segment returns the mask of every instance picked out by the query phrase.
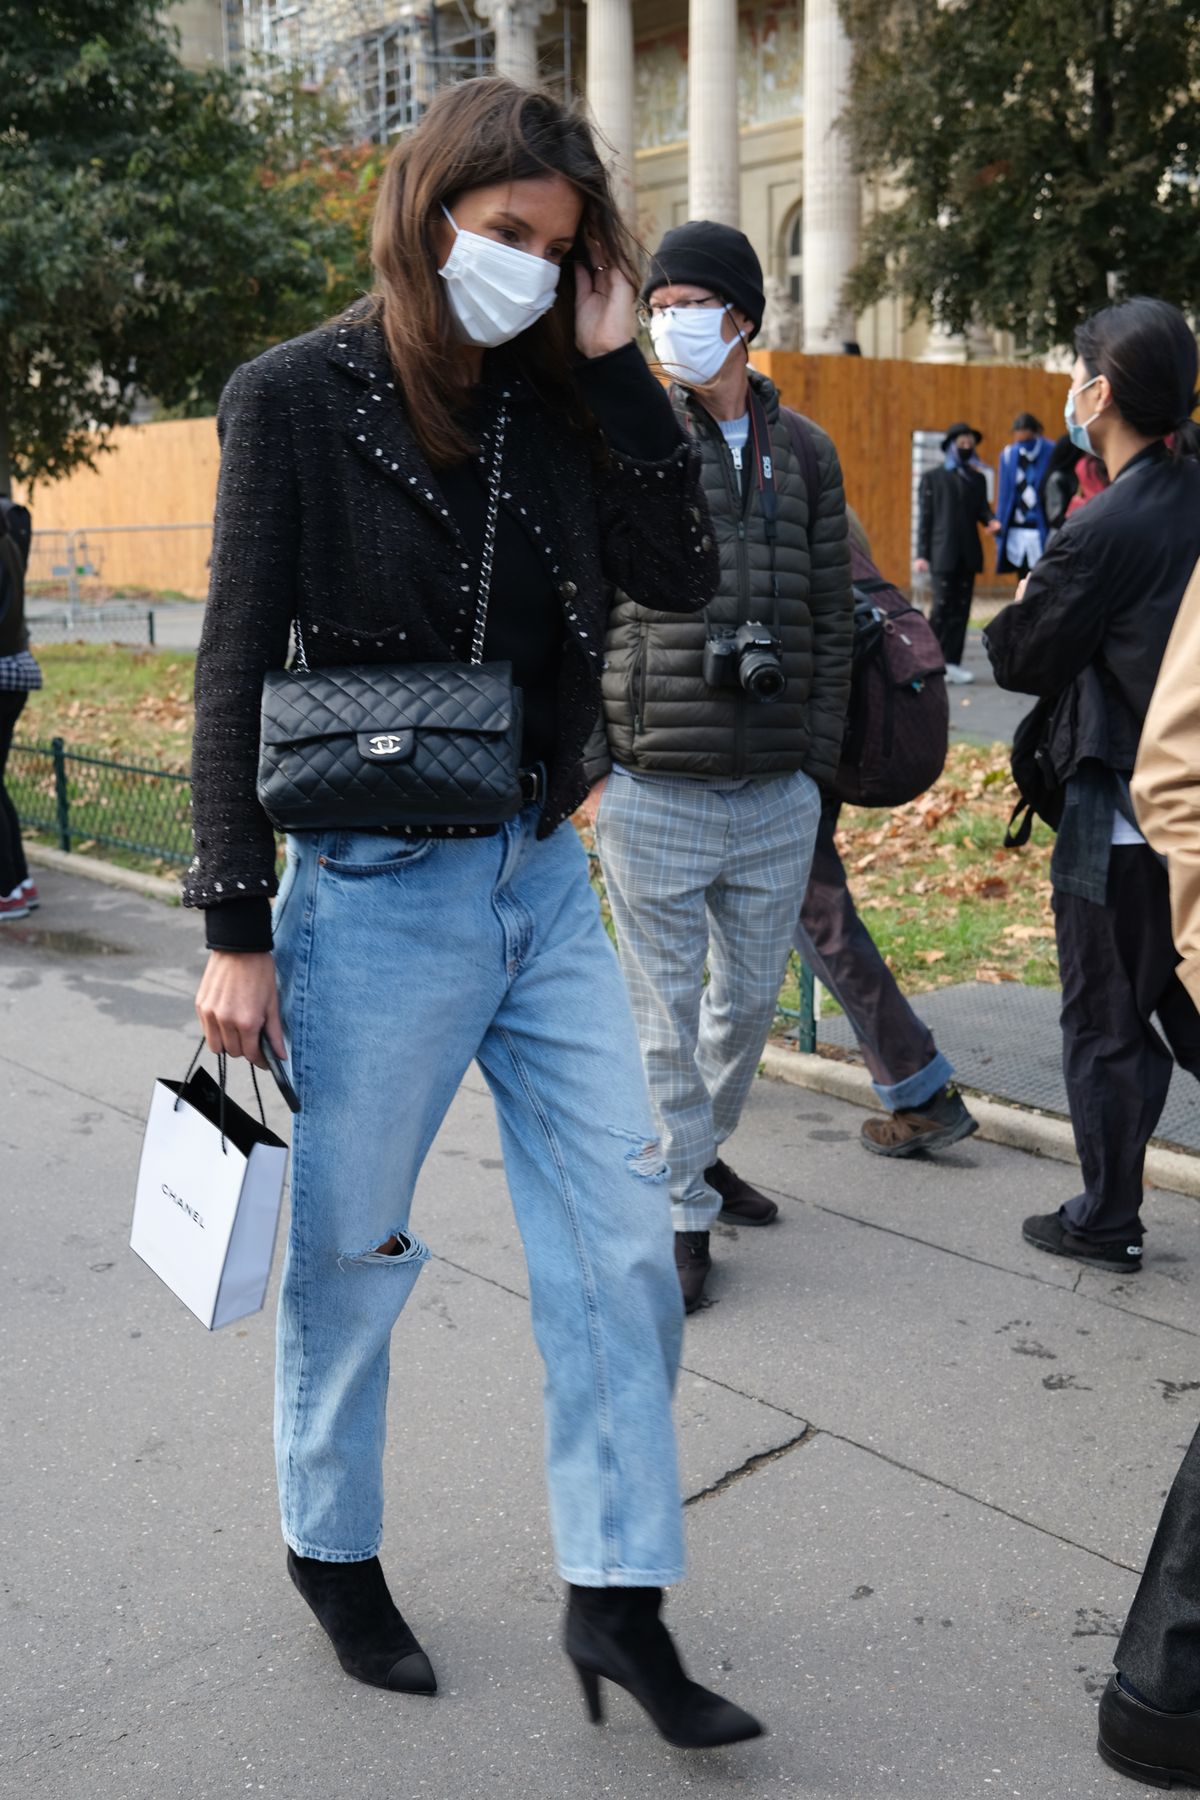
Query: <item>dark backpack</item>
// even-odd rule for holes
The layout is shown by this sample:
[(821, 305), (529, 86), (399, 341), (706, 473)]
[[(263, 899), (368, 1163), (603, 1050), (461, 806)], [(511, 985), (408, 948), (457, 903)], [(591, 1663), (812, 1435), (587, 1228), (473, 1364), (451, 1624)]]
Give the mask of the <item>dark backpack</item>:
[[(854, 639), (851, 689), (841, 761), (828, 792), (843, 803), (867, 807), (901, 805), (916, 798), (933, 785), (943, 771), (948, 745), (948, 705), (943, 652), (924, 615), (884, 578), (868, 554), (851, 542), (851, 569), (854, 599)], [(782, 411), (811, 497), (819, 493), (819, 473), (813, 440), (801, 417), (786, 407)]]
[(1068, 696), (1041, 697), (1019, 723), (1014, 733), (1011, 758), (1012, 775), (1020, 797), (1013, 809), (1003, 842), (1005, 848), (1020, 848), (1029, 841), (1035, 817), (1039, 817), (1056, 832), (1061, 822), (1065, 803), (1065, 794), (1054, 765), (1051, 747), (1060, 706)]

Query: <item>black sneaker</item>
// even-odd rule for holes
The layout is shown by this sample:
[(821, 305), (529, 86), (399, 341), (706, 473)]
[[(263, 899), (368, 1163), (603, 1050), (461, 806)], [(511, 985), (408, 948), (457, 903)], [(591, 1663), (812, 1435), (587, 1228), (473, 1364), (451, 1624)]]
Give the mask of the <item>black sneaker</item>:
[(1139, 1271), (1142, 1265), (1142, 1241), (1102, 1242), (1086, 1239), (1074, 1233), (1059, 1212), (1047, 1215), (1034, 1215), (1023, 1221), (1022, 1234), (1026, 1242), (1046, 1252), (1072, 1259), (1091, 1266), (1126, 1274)]
[(712, 1265), (709, 1249), (709, 1233), (705, 1231), (684, 1231), (674, 1233), (675, 1260), (686, 1313), (693, 1313), (700, 1304), (706, 1280)]
[(704, 1172), (705, 1181), (721, 1196), (722, 1208), (718, 1216), (723, 1222), (753, 1226), (766, 1226), (777, 1218), (779, 1210), (778, 1204), (757, 1190), (737, 1174), (729, 1165), (719, 1159)]

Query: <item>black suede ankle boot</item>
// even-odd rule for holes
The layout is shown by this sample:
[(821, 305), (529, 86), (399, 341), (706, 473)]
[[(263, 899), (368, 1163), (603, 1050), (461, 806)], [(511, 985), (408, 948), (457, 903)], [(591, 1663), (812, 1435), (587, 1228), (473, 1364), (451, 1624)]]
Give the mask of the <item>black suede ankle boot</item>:
[(290, 1577), (330, 1639), (344, 1671), (362, 1682), (396, 1692), (433, 1695), (438, 1687), (431, 1663), (391, 1599), (378, 1558), (344, 1564), (301, 1557), (288, 1547), (287, 1564)]
[(662, 1594), (659, 1588), (592, 1588), (570, 1585), (565, 1647), (580, 1676), (590, 1717), (597, 1724), (604, 1719), (599, 1682), (603, 1677), (625, 1688), (642, 1705), (663, 1737), (679, 1748), (710, 1748), (762, 1736), (763, 1726), (742, 1708), (688, 1679), (668, 1630), (659, 1616)]

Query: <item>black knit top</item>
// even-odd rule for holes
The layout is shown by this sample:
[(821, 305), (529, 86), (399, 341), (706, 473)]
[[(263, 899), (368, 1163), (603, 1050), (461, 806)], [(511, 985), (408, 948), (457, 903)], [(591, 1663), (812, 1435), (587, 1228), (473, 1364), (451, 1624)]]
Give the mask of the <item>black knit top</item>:
[[(209, 942), (221, 948), (269, 949), (268, 897), (276, 888), (274, 833), (255, 796), (262, 679), (286, 661), (292, 619), (299, 617), (310, 665), (467, 660), (482, 530), (481, 489), (466, 467), (435, 477), (408, 425), (378, 325), (370, 320), (344, 321), (278, 347), (235, 372), (222, 398), (218, 422), (222, 452), (209, 596), (197, 666), (193, 785), (195, 856), (184, 885), (184, 903), (209, 909)], [(485, 358), (485, 406), (505, 402), (510, 414), (487, 654), (507, 653), (534, 685), (533, 730), (547, 746), (548, 785), (538, 834), (547, 836), (587, 792), (580, 758), (598, 708), (604, 632), (614, 587), (655, 606), (698, 611), (714, 592), (718, 564), (699, 483), (699, 459), (683, 440), (665, 397), (633, 345), (580, 366), (578, 382), (608, 441), (610, 456), (598, 467), (592, 445), (496, 359)]]

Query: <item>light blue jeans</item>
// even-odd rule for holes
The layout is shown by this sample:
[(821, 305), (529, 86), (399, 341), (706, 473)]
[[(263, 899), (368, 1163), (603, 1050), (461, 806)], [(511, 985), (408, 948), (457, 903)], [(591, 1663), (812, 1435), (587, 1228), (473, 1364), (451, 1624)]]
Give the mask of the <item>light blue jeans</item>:
[[(275, 951), (293, 1080), (303, 1102), (293, 1136), (290, 1228), (279, 1303), (276, 1397), (276, 1453), (284, 1537), (298, 1554), (330, 1561), (360, 1561), (377, 1553), (383, 1522), (382, 1460), (391, 1331), (430, 1251), (408, 1227), (411, 1199), (422, 1162), (472, 1059), (477, 1060), (497, 1104), (508, 1182), (527, 1260), (534, 1334), (545, 1365), (546, 1454), (552, 1525), (561, 1575), (577, 1585), (656, 1586), (678, 1581), (683, 1571), (682, 1524), (671, 1402), (681, 1343), (681, 1298), (673, 1261), (666, 1166), (654, 1127), (627, 996), (587, 878), (586, 856), (572, 827), (537, 842), (535, 807), (490, 838), (405, 841), (361, 833), (304, 834), (289, 841), (288, 866), (275, 912)], [(378, 1253), (395, 1233), (400, 1253)]]

